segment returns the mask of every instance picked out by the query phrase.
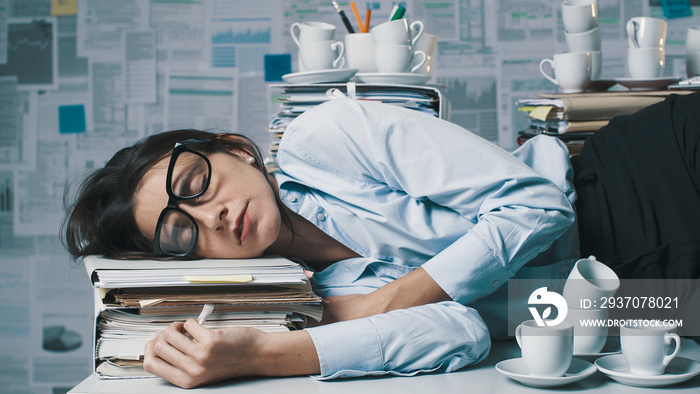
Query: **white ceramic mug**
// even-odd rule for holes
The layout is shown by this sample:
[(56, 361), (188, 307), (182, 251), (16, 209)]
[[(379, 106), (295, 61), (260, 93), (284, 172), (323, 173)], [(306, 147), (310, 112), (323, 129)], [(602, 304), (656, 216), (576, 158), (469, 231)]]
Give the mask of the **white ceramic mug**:
[(319, 41), (301, 45), (299, 49), (299, 55), (305, 70), (310, 71), (326, 70), (331, 69), (342, 68), (345, 61), (343, 57), (344, 53), (344, 46), (342, 42), (338, 41)]
[(663, 47), (665, 44), (667, 29), (667, 22), (661, 19), (650, 17), (634, 17), (627, 21), (626, 27), (628, 38), (629, 48), (656, 48)]
[(565, 321), (555, 326), (538, 326), (535, 320), (528, 320), (517, 326), (515, 330), (515, 338), (522, 351), (522, 357), (530, 375), (534, 377), (556, 377), (563, 376), (570, 366), (573, 354), (573, 325), (569, 322)]
[(664, 47), (659, 47), (655, 48), (628, 48), (628, 70), (631, 78), (644, 79), (658, 78), (662, 76), (665, 68), (665, 51)]
[(686, 46), (686, 52), (696, 52), (700, 51), (700, 26), (692, 26), (687, 29)]
[(345, 35), (345, 54), (347, 61), (348, 68), (352, 68), (357, 69), (359, 73), (373, 73), (377, 71), (375, 56), (374, 40), (371, 34), (367, 33), (353, 33)]
[(561, 5), (562, 13), (562, 21), (565, 31), (571, 33), (581, 33), (597, 27), (597, 17), (598, 13), (596, 0), (564, 0)]
[[(557, 85), (565, 93), (579, 93), (585, 91), (590, 83), (591, 73), (591, 63), (590, 54), (586, 52), (575, 52), (573, 53), (565, 53), (555, 54), (552, 59), (543, 59), (540, 63), (540, 70), (543, 76)], [(552, 70), (554, 75), (550, 76), (544, 69), (544, 64), (549, 64)]]
[(688, 78), (695, 76), (700, 75), (700, 50), (694, 51), (686, 53), (686, 74)]
[(578, 52), (601, 51), (601, 39), (600, 32), (598, 27), (594, 27), (593, 29), (578, 33), (573, 33), (565, 32), (565, 38), (569, 52)]
[(579, 355), (594, 354), (600, 352), (604, 346), (608, 338), (608, 331), (607, 320), (609, 315), (607, 309), (596, 308), (584, 309), (569, 307), (565, 320), (570, 322), (574, 325), (573, 355)]
[(415, 51), (408, 45), (375, 44), (375, 56), (378, 72), (383, 73), (412, 73), (422, 67), (426, 60), (426, 54), (421, 51)]
[[(661, 322), (652, 320), (633, 320), (620, 327), (620, 336), (622, 353), (630, 369), (633, 374), (649, 376), (662, 375), (668, 365), (677, 355), (680, 350), (681, 339), (675, 332), (675, 326), (664, 326), (660, 324), (656, 325), (650, 324)], [(672, 342), (676, 342), (674, 347), (670, 347)], [(650, 323), (645, 326), (644, 322)]]
[(335, 37), (336, 27), (330, 23), (311, 21), (300, 22), (293, 23), (290, 28), (290, 33), (295, 43), (299, 47), (304, 44), (321, 41), (332, 41)]
[(593, 255), (586, 259), (579, 259), (575, 264), (564, 285), (563, 294), (569, 308), (578, 308), (587, 307), (586, 302), (596, 303), (600, 307), (602, 298), (610, 297), (614, 295), (620, 285), (620, 280), (613, 270), (604, 264), (596, 260)]
[(370, 30), (376, 44), (410, 45), (414, 45), (423, 33), (424, 26), (422, 22), (418, 21), (415, 21), (409, 25), (406, 19), (397, 19), (397, 20), (386, 22), (376, 26)]
[(420, 37), (416, 42), (414, 46), (414, 51), (423, 51), (426, 55), (426, 62), (419, 68), (414, 72), (418, 74), (428, 75), (432, 75), (434, 68), (434, 56), (435, 50), (437, 46), (438, 37), (435, 35), (427, 33), (423, 33)]

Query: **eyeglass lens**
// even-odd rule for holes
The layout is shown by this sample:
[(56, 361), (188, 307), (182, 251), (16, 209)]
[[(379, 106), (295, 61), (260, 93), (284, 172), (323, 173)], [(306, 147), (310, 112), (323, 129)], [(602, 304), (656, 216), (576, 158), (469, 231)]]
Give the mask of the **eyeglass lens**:
[[(171, 182), (171, 191), (175, 197), (187, 199), (195, 197), (203, 193), (208, 185), (209, 175), (209, 166), (203, 157), (188, 151), (182, 151), (177, 157), (172, 169)], [(159, 242), (161, 250), (168, 254), (179, 255), (189, 253), (194, 247), (197, 241), (197, 230), (192, 218), (177, 209), (170, 209), (165, 214), (161, 223)]]

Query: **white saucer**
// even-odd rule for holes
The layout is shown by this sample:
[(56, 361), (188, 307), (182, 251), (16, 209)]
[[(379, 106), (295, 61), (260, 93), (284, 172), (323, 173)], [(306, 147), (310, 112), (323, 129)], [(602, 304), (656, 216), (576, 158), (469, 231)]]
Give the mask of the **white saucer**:
[(498, 362), (495, 367), (499, 372), (510, 378), (519, 382), (524, 385), (532, 387), (554, 387), (566, 385), (579, 381), (591, 375), (597, 371), (594, 365), (588, 362), (574, 358), (569, 368), (563, 377), (531, 377), (522, 358), (515, 358)]
[(638, 387), (660, 387), (673, 385), (681, 383), (691, 379), (700, 373), (700, 363), (692, 360), (681, 357), (677, 357), (672, 360), (666, 369), (666, 373), (662, 375), (652, 376), (635, 375), (630, 372), (626, 361), (623, 355), (619, 354), (602, 357), (595, 361), (595, 366), (603, 373), (612, 379), (622, 384)]
[(359, 70), (347, 68), (348, 69), (333, 69), (302, 72), (287, 74), (283, 75), (282, 78), (286, 83), (305, 84), (339, 82), (347, 82)]
[(422, 84), (428, 81), (431, 77), (430, 75), (411, 73), (358, 73), (354, 75), (357, 82), (375, 84), (396, 84), (413, 85)]
[(662, 77), (658, 78), (641, 79), (633, 78), (620, 78), (614, 79), (617, 83), (631, 90), (637, 91), (654, 90), (666, 90), (669, 85), (676, 83), (682, 79), (678, 77)]

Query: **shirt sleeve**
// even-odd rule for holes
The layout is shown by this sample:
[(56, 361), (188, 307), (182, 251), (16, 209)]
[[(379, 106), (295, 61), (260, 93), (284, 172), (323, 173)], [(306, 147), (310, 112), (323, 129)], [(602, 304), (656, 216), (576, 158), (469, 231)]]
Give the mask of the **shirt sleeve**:
[(487, 356), (490, 346), (488, 330), (476, 311), (455, 302), (450, 301), (394, 311), (366, 318), (346, 321), (308, 329), (317, 350), (321, 367), (321, 374), (315, 377), (321, 379), (348, 378), (369, 375), (381, 375), (388, 374), (408, 376), (423, 372), (439, 371), (450, 372), (479, 362)]
[[(457, 212), (473, 225), (463, 236), (421, 265), (453, 300), (466, 305), (492, 292), (511, 277), (522, 266), (547, 248), (570, 227), (574, 220), (573, 208), (561, 189), (509, 153), (455, 124), (411, 110), (378, 103), (349, 100), (335, 100), (316, 107), (298, 118), (287, 129), (284, 138), (290, 138), (305, 160), (314, 164), (293, 176), (310, 184), (329, 171), (335, 175), (367, 184), (380, 183), (420, 201), (429, 201)], [(309, 144), (325, 147), (307, 152), (302, 150)]]

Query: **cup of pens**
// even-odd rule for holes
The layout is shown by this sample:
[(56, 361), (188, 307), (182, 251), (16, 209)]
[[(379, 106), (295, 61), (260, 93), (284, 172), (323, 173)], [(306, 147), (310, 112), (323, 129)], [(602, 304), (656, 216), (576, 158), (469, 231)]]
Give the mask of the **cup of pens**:
[(333, 6), (335, 7), (348, 33), (345, 37), (345, 56), (347, 60), (348, 67), (352, 69), (356, 69), (361, 73), (372, 73), (377, 71), (374, 54), (374, 42), (372, 37), (369, 33), (369, 26), (371, 14), (371, 10), (367, 9), (364, 22), (361, 18), (355, 2), (350, 3), (358, 28), (356, 31), (354, 27), (343, 10), (339, 6), (336, 1), (332, 1)]

